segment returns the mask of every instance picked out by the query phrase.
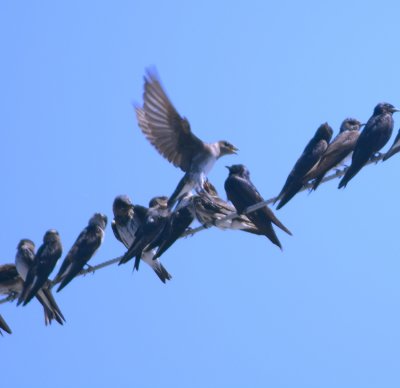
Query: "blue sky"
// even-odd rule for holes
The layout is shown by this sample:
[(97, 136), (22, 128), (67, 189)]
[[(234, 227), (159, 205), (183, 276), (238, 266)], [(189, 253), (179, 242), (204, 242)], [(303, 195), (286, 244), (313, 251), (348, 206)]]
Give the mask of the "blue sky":
[[(399, 106), (399, 3), (393, 2), (217, 2), (152, 1), (108, 2), (5, 2), (0, 5), (1, 60), (0, 73), (2, 204), (1, 263), (13, 262), (18, 240), (31, 237), (39, 247), (45, 230), (52, 228), (59, 230), (66, 253), (94, 211), (104, 212), (112, 219), (112, 201), (117, 194), (129, 194), (135, 203), (146, 204), (154, 195), (171, 194), (182, 174), (159, 155), (139, 131), (131, 103), (141, 102), (145, 67), (155, 64), (166, 89), (179, 112), (189, 119), (193, 132), (205, 141), (227, 139), (240, 149), (239, 155), (226, 157), (217, 163), (210, 176), (224, 198), (225, 165), (243, 163), (250, 169), (252, 179), (266, 199), (278, 194), (292, 166), (319, 125), (326, 121), (337, 131), (342, 120), (350, 115), (365, 123), (377, 102), (386, 101)], [(282, 253), (265, 238), (211, 229), (176, 243), (162, 259), (174, 279), (164, 286), (145, 265), (132, 275), (132, 265), (114, 266), (74, 281), (56, 297), (68, 323), (45, 328), (41, 308), (35, 301), (23, 308), (10, 304), (0, 305), (0, 311), (15, 333), (0, 339), (2, 357), (1, 382), (8, 387), (40, 386), (45, 387), (243, 387), (399, 387), (400, 381), (398, 362), (400, 355), (400, 267), (396, 245), (398, 234), (398, 171), (400, 156), (361, 171), (345, 190), (337, 190), (338, 181), (327, 183), (311, 194), (301, 193), (276, 214), (293, 233), (292, 237), (277, 231), (284, 248)], [(105, 242), (91, 263), (97, 263), (121, 255), (124, 250), (108, 226)], [(395, 117), (395, 133), (399, 127), (400, 116)]]

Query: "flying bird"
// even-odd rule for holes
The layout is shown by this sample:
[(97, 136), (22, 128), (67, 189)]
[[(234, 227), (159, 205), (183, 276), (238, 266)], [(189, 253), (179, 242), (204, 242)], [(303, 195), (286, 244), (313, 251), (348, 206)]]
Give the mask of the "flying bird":
[(277, 210), (281, 208), (295, 196), (300, 191), (304, 184), (304, 178), (319, 161), (321, 157), (325, 152), (332, 137), (333, 131), (331, 127), (326, 123), (323, 123), (317, 130), (312, 139), (308, 143), (299, 159), (297, 161), (290, 173), (280, 193), (276, 198), (275, 202), (280, 201), (277, 207)]
[[(225, 188), (228, 198), (233, 204), (239, 214), (244, 212), (249, 207), (265, 200), (264, 199), (250, 180), (250, 174), (247, 168), (243, 164), (228, 166), (229, 175), (225, 182)], [(252, 221), (262, 234), (266, 236), (270, 241), (281, 249), (282, 247), (271, 224), (273, 223), (291, 236), (291, 233), (277, 218), (271, 210), (266, 205), (255, 211), (248, 213), (247, 217)]]
[[(27, 275), (35, 257), (35, 245), (30, 239), (21, 239), (17, 247), (17, 253), (15, 259), (15, 265), (7, 264), (0, 267), (0, 293), (5, 294), (10, 294), (21, 295)], [(36, 298), (43, 307), (44, 311), (46, 325), (50, 324), (54, 318), (61, 326), (66, 321), (52, 294), (51, 289), (51, 283), (47, 280), (42, 288), (36, 293)]]
[(159, 246), (153, 258), (153, 260), (158, 258), (170, 248), (183, 233), (187, 230), (194, 219), (194, 214), (192, 204), (192, 193), (187, 193), (182, 197), (181, 197), (176, 207), (172, 213), (168, 214), (167, 222), (161, 234), (157, 240), (153, 241), (154, 246), (150, 245), (147, 249), (151, 249)]
[(400, 128), (398, 132), (398, 133), (392, 145), (386, 154), (384, 155), (383, 160), (384, 162), (392, 156), (400, 151)]
[(51, 229), (46, 232), (43, 239), (43, 243), (39, 248), (36, 254), (27, 274), (23, 290), (18, 300), (17, 305), (21, 304), (26, 305), (31, 300), (47, 281), (49, 276), (54, 269), (55, 266), (62, 253), (62, 247), (59, 233), (55, 230)]
[(2, 316), (0, 314), (0, 334), (3, 335), (1, 330), (2, 330), (8, 333), (8, 334), (12, 334), (12, 332), (10, 328)]
[(340, 182), (338, 188), (346, 187), (348, 183), (377, 152), (386, 145), (390, 138), (394, 127), (394, 123), (392, 114), (400, 110), (388, 103), (379, 103), (375, 108), (373, 114), (368, 121), (358, 139), (353, 152), (351, 165), (347, 170)]
[(147, 70), (144, 81), (143, 107), (135, 107), (139, 126), (146, 137), (159, 153), (175, 166), (180, 168), (186, 173), (167, 202), (170, 209), (181, 196), (195, 188), (202, 188), (207, 175), (217, 160), (224, 155), (235, 154), (239, 150), (230, 143), (224, 140), (213, 143), (206, 143), (199, 139), (191, 130), (189, 122), (185, 117), (180, 116), (165, 92), (155, 71)]
[[(119, 241), (128, 249), (132, 246), (135, 240), (135, 235), (138, 229), (145, 221), (148, 210), (149, 209), (139, 205), (133, 205), (130, 198), (125, 195), (119, 195), (114, 199), (113, 208), (114, 218), (111, 225), (114, 234), (118, 241)], [(154, 271), (161, 281), (164, 283), (172, 278), (172, 277), (158, 259), (152, 260), (156, 251), (152, 250), (141, 253), (141, 260), (148, 264)]]
[[(231, 229), (234, 230), (241, 230), (258, 235), (263, 234), (249, 219), (245, 214), (237, 214), (234, 206), (220, 197), (217, 191), (210, 181), (207, 180), (204, 185), (203, 189), (198, 191), (197, 195), (193, 196), (192, 201), (193, 210), (196, 218), (204, 227), (209, 227), (213, 225), (223, 230)], [(236, 214), (235, 218), (228, 217), (234, 214)]]
[(360, 129), (362, 125), (358, 120), (351, 118), (347, 118), (341, 123), (340, 132), (328, 146), (317, 165), (314, 166), (305, 177), (303, 183), (306, 183), (311, 180), (314, 180), (312, 190), (316, 190), (327, 172), (330, 170), (343, 163), (353, 150), (360, 134)]
[(58, 292), (64, 288), (81, 271), (98, 249), (102, 243), (107, 223), (107, 217), (103, 214), (99, 213), (95, 213), (90, 219), (87, 226), (79, 235), (77, 239), (66, 256), (57, 275), (53, 282), (61, 281), (57, 291)]

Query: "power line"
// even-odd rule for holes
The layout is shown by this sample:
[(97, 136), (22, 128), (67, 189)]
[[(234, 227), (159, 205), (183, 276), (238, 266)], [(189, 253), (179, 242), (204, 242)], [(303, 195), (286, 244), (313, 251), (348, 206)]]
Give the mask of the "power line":
[[(115, 264), (119, 262), (123, 256), (121, 256), (108, 260), (94, 266), (90, 266), (86, 269), (82, 270), (77, 276), (83, 276), (89, 273), (93, 273), (99, 270)], [(221, 219), (216, 221), (216, 225), (210, 224), (202, 225), (187, 231), (180, 237), (185, 237), (189, 235), (194, 235), (212, 226), (217, 226), (219, 224), (236, 217), (238, 213), (232, 213)], [(274, 197), (251, 206), (246, 209), (242, 214), (248, 214), (274, 202), (278, 197)], [(341, 170), (338, 169), (333, 173), (323, 178), (320, 184), (342, 177), (345, 173), (348, 167), (346, 167)], [(366, 163), (366, 165), (375, 164), (384, 158), (384, 154), (377, 154)], [(0, 300), (0, 304), (13, 301), (19, 296), (11, 293), (10, 295)], [(305, 184), (299, 192), (311, 189), (314, 183)], [(52, 283), (53, 286), (61, 282), (61, 280)]]

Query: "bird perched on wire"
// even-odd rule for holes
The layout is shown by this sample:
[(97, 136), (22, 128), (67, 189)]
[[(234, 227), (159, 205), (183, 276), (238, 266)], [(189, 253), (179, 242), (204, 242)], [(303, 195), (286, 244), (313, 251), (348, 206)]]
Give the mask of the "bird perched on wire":
[(103, 214), (99, 213), (95, 213), (90, 219), (87, 226), (82, 231), (66, 256), (60, 268), (60, 269), (53, 282), (60, 282), (57, 292), (63, 289), (73, 278), (79, 274), (79, 273), (93, 256), (103, 242), (105, 230), (107, 223), (107, 217)]
[[(220, 197), (217, 191), (210, 181), (207, 180), (204, 185), (203, 190), (198, 191), (197, 195), (193, 196), (192, 201), (195, 216), (200, 223), (205, 227), (209, 227), (213, 225), (223, 230), (231, 229), (234, 230), (241, 230), (258, 235), (263, 234), (245, 214), (237, 214), (234, 206)], [(237, 215), (233, 218), (230, 218), (233, 214)]]
[(373, 115), (370, 117), (358, 139), (353, 152), (351, 165), (347, 170), (340, 182), (338, 188), (346, 187), (348, 183), (377, 152), (386, 145), (390, 138), (394, 127), (393, 113), (400, 110), (388, 103), (379, 103), (374, 109)]
[[(21, 295), (24, 287), (24, 283), (27, 279), (27, 275), (33, 263), (35, 255), (35, 245), (30, 239), (22, 239), (18, 244), (15, 259), (15, 266), (10, 264), (0, 267), (0, 293), (5, 293), (10, 294)], [(52, 294), (50, 281), (46, 281), (36, 294), (36, 298), (43, 307), (44, 311), (46, 325), (50, 324), (54, 318), (61, 326), (66, 321)]]
[(193, 195), (191, 193), (187, 193), (181, 197), (174, 211), (168, 214), (166, 223), (161, 234), (159, 236), (147, 249), (158, 247), (152, 260), (159, 258), (163, 254), (175, 243), (178, 238), (180, 238), (194, 220), (194, 214), (192, 202)]
[[(141, 225), (145, 222), (148, 211), (148, 208), (138, 205), (133, 205), (130, 198), (125, 195), (119, 195), (114, 199), (113, 208), (114, 218), (111, 225), (114, 234), (118, 241), (120, 241), (128, 249), (132, 246), (136, 239), (135, 235)], [(158, 259), (153, 260), (155, 250), (151, 250), (142, 252), (141, 259), (143, 261), (151, 267), (162, 282), (164, 283), (172, 278), (172, 277)]]
[(398, 133), (392, 145), (386, 154), (384, 155), (383, 160), (384, 161), (385, 161), (400, 151), (400, 128), (398, 132)]
[[(243, 213), (248, 207), (264, 201), (264, 200), (250, 179), (250, 174), (247, 168), (243, 164), (228, 166), (229, 175), (225, 182), (225, 188), (228, 198), (233, 204), (239, 214)], [(266, 205), (261, 208), (252, 212), (247, 213), (247, 217), (253, 222), (262, 234), (266, 236), (270, 241), (281, 249), (283, 249), (272, 226), (273, 223), (288, 234), (291, 235), (291, 232), (281, 223), (270, 209)]]
[(277, 209), (281, 208), (295, 196), (300, 191), (304, 184), (304, 180), (306, 176), (310, 171), (319, 161), (321, 157), (325, 152), (332, 137), (333, 131), (331, 127), (326, 123), (323, 123), (317, 130), (312, 139), (308, 143), (299, 159), (297, 161), (290, 173), (281, 191), (275, 200), (276, 203), (279, 199), (279, 203)]
[(3, 335), (1, 330), (2, 330), (8, 333), (8, 334), (12, 334), (12, 332), (10, 328), (2, 316), (0, 314), (0, 335)]
[(144, 81), (143, 107), (135, 107), (139, 126), (146, 137), (159, 153), (175, 166), (186, 172), (168, 201), (168, 207), (172, 208), (176, 201), (182, 196), (193, 189), (202, 187), (207, 175), (217, 160), (224, 155), (234, 154), (239, 150), (228, 141), (220, 141), (213, 143), (206, 143), (199, 139), (191, 130), (189, 122), (185, 117), (181, 117), (166, 94), (154, 69), (147, 70)]
[(346, 118), (341, 125), (339, 133), (328, 146), (318, 163), (313, 167), (305, 177), (303, 183), (306, 183), (311, 180), (314, 180), (312, 190), (316, 190), (327, 172), (330, 170), (343, 163), (346, 159), (353, 151), (360, 134), (360, 129), (362, 125), (358, 120), (351, 118)]
[(43, 239), (43, 243), (39, 248), (36, 254), (27, 274), (23, 289), (18, 301), (17, 305), (21, 304), (26, 305), (31, 300), (47, 281), (49, 276), (54, 269), (55, 266), (62, 253), (62, 247), (59, 234), (56, 230), (52, 229), (46, 232)]
[(169, 211), (167, 204), (168, 198), (164, 196), (159, 196), (150, 200), (149, 204), (149, 208), (145, 210), (143, 221), (138, 228), (136, 232), (134, 241), (120, 261), (118, 265), (125, 263), (134, 257), (135, 257), (134, 269), (138, 270), (141, 257), (142, 257), (144, 252), (149, 251), (158, 245), (157, 242), (163, 231), (168, 219)]

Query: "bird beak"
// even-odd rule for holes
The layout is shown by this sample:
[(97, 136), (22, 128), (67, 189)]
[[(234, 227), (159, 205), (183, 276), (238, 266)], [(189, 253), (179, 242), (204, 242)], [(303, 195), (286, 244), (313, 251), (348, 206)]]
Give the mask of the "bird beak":
[(360, 128), (364, 127), (366, 124), (367, 123), (362, 123), (361, 125), (360, 123)]
[(237, 150), (238, 151), (240, 150), (234, 146), (233, 147), (232, 145), (231, 150), (233, 154), (237, 154)]
[(230, 166), (225, 166), (229, 171), (230, 171)]
[(392, 110), (393, 114), (395, 112), (400, 112), (400, 109), (394, 107)]

